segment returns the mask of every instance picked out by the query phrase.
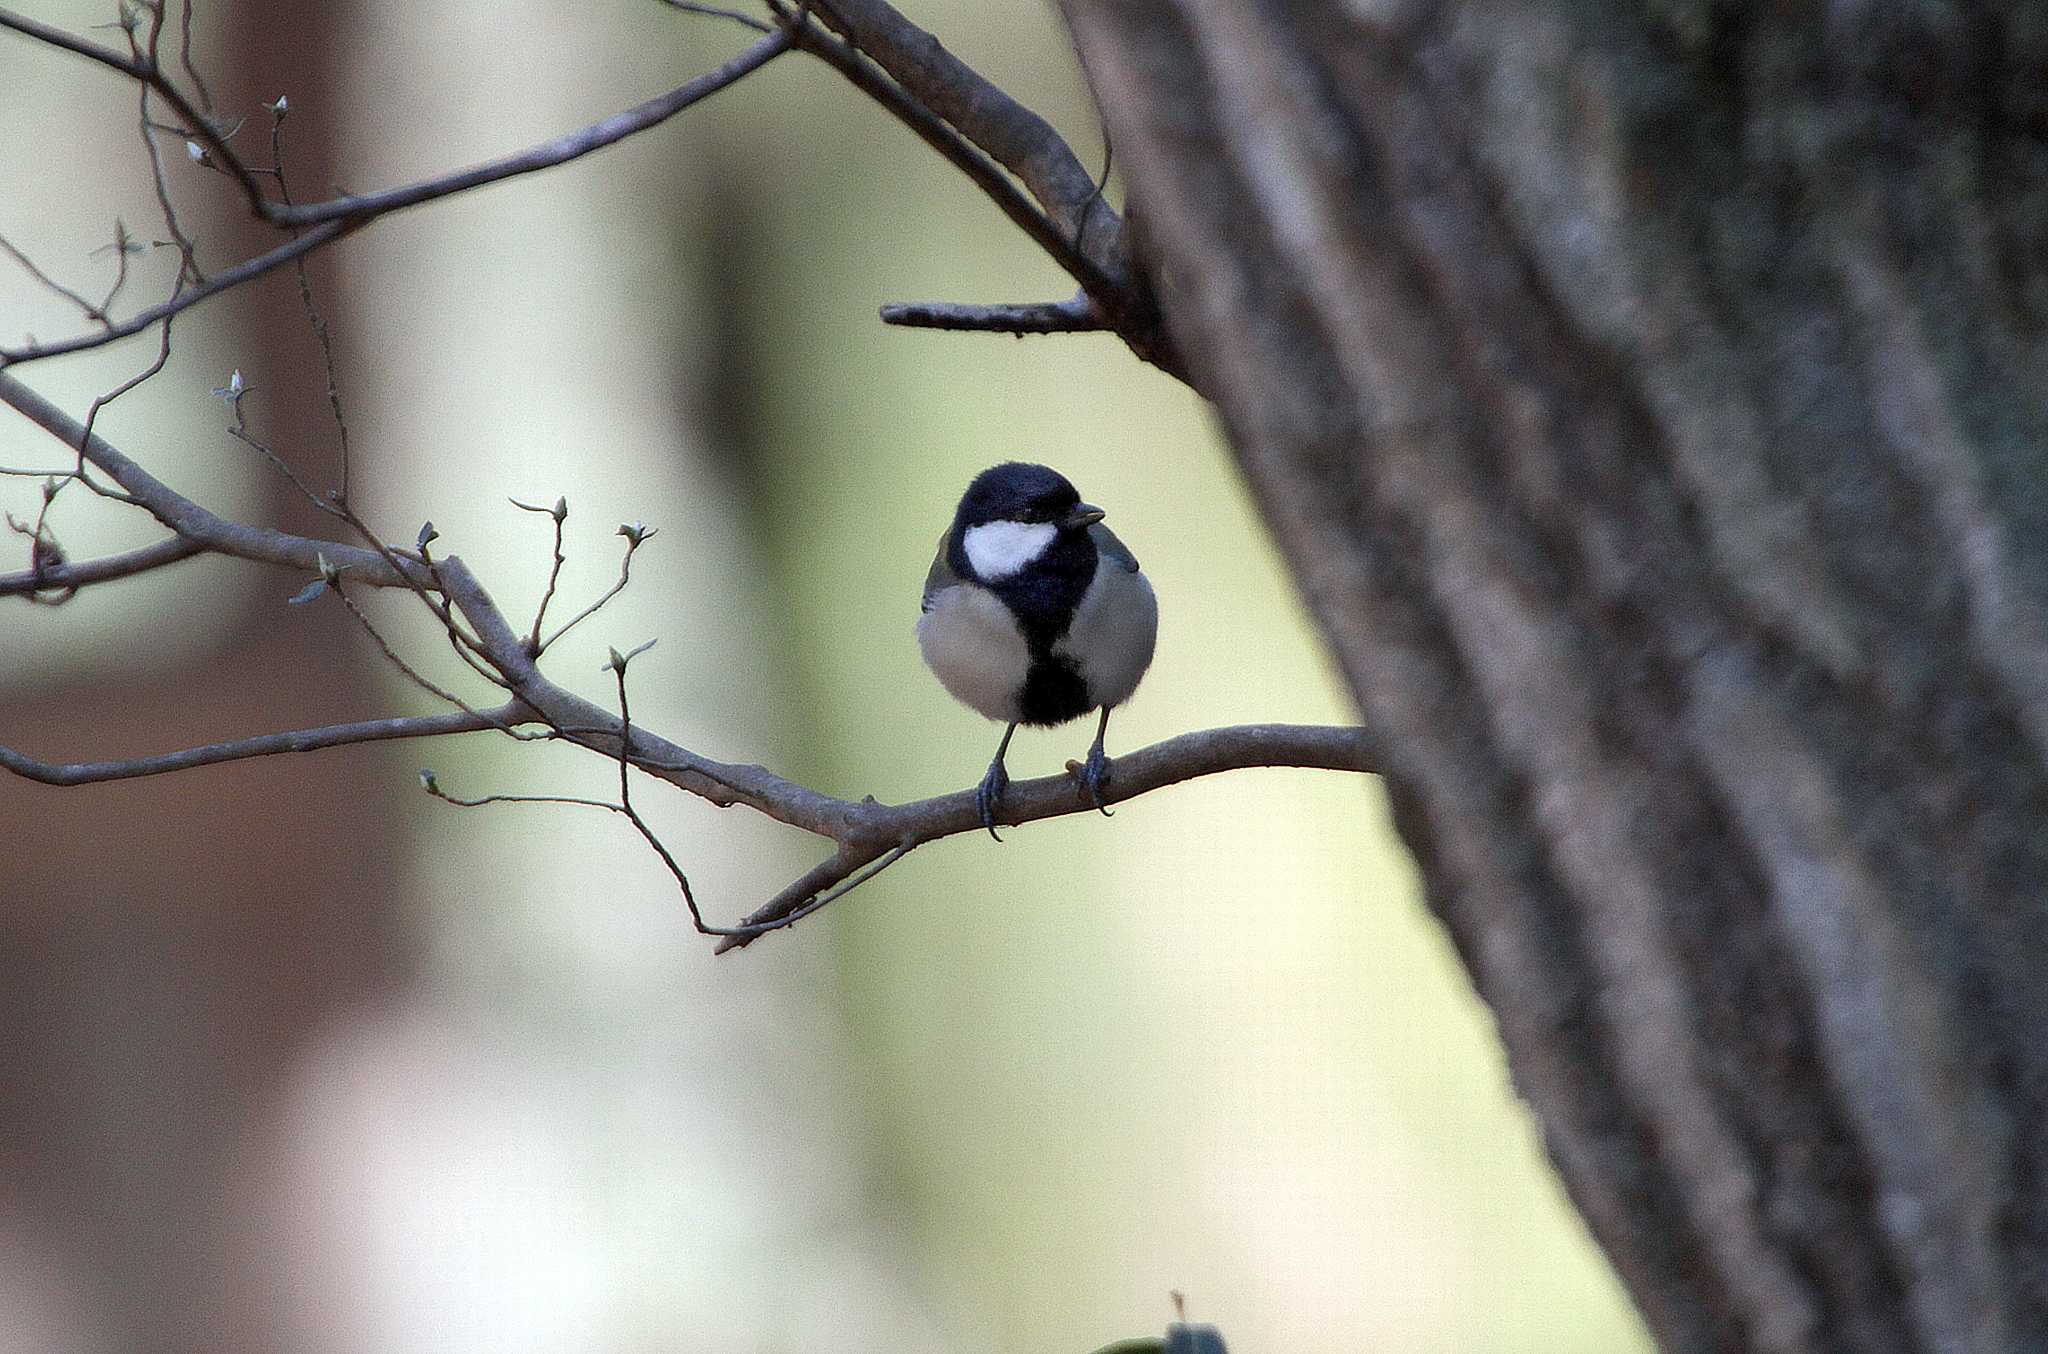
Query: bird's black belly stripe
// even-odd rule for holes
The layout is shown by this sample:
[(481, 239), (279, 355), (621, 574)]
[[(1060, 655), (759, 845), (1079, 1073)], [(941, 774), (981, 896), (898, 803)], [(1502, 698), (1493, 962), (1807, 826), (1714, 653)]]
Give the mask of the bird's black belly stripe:
[(1019, 701), (1023, 724), (1045, 727), (1066, 723), (1092, 709), (1082, 677), (1069, 658), (1049, 655), (1033, 657)]

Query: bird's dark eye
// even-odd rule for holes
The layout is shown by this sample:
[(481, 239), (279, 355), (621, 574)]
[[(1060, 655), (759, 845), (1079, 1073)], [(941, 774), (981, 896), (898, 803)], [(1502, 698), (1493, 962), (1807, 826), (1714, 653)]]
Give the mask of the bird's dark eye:
[(1064, 515), (1072, 506), (1075, 501), (1055, 492), (1040, 496), (1031, 503), (1027, 511), (1027, 520), (1034, 522), (1046, 522), (1056, 520)]

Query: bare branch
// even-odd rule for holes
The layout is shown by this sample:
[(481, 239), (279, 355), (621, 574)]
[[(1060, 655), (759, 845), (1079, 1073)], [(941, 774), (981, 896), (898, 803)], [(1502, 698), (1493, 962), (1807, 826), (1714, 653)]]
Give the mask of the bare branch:
[[(1129, 265), (1122, 221), (1106, 202), (1097, 184), (1050, 125), (971, 69), (882, 0), (824, 0), (793, 6), (785, 0), (766, 1), (801, 49), (828, 62), (965, 173), (1004, 214), (1078, 282), (1108, 324), (1138, 356), (1185, 382), (1191, 377), (1161, 322), (1148, 279)], [(810, 21), (813, 9), (844, 38), (835, 39)]]
[[(578, 625), (600, 610), (629, 585), (632, 560), (637, 549), (658, 530), (636, 523), (621, 526), (618, 533), (627, 540), (618, 578), (606, 592), (544, 639), (529, 642), (529, 650), (536, 658)], [(559, 526), (557, 522), (557, 572), (562, 561), (559, 556)], [(538, 637), (541, 618), (537, 614), (533, 634)], [(550, 576), (549, 595), (553, 593), (554, 579)], [(542, 608), (544, 612), (546, 602), (545, 597)]]
[[(165, 219), (195, 283), (121, 323), (74, 295), (102, 331), (53, 342), (0, 349), (0, 366), (104, 346), (288, 262), (301, 266), (301, 291), (328, 359), (330, 397), (342, 435), (346, 486), (346, 440), (326, 337), (306, 290), (302, 262), (307, 254), (382, 214), (566, 162), (655, 126), (796, 47), (826, 61), (956, 165), (1029, 237), (1080, 284), (1094, 311), (1077, 301), (1038, 307), (891, 306), (884, 314), (889, 324), (1016, 333), (1115, 331), (1141, 356), (1184, 380), (1188, 376), (1161, 327), (1147, 284), (1126, 262), (1122, 221), (1067, 144), (1049, 124), (974, 71), (883, 0), (819, 0), (814, 9), (837, 36), (812, 22), (813, 6), (769, 0), (777, 28), (720, 7), (666, 0), (673, 8), (731, 19), (765, 31), (760, 40), (721, 66), (653, 99), (575, 132), (499, 159), (390, 190), (297, 206), (285, 190), (274, 108), (272, 169), (282, 201), (271, 201), (219, 131), (186, 100), (157, 64), (156, 46), (164, 15), (153, 7), (146, 49), (127, 57), (1, 9), (0, 23), (124, 73), (142, 85), (144, 135)], [(146, 112), (150, 93), (163, 97), (190, 124), (195, 143), (241, 183), (254, 211), (272, 224), (308, 233), (207, 281), (176, 221)], [(183, 58), (189, 68), (189, 7)]]
[[(0, 367), (98, 347), (129, 336), (201, 302), (305, 256), (375, 218), (389, 212), (579, 158), (660, 123), (751, 73), (793, 46), (788, 35), (779, 31), (769, 34), (720, 67), (655, 98), (585, 128), (501, 159), (396, 189), (299, 206), (266, 200), (252, 178), (247, 179), (253, 208), (273, 225), (307, 229), (305, 233), (121, 322), (105, 321), (103, 330), (68, 339), (0, 349)], [(174, 101), (182, 116), (198, 117), (153, 66), (139, 58), (132, 60), (39, 23), (0, 9), (0, 27), (13, 28), (110, 66)], [(240, 178), (251, 173), (203, 120), (198, 129), (209, 154), (218, 154)]]
[(505, 794), (496, 793), (472, 798), (455, 796), (442, 789), (435, 773), (430, 770), (422, 770), (420, 774), (421, 787), (430, 796), (458, 808), (476, 808), (504, 804), (553, 804), (596, 808), (619, 813), (619, 806), (611, 802), (574, 796)]
[(953, 55), (933, 34), (918, 27), (884, 0), (821, 0), (814, 12), (852, 46), (879, 65), (902, 88), (1019, 180), (1035, 199), (1062, 238), (1071, 244), (1091, 238), (1098, 243), (1086, 255), (1121, 291), (1130, 284), (1116, 252), (1122, 221), (1097, 190), (1094, 178), (1051, 124)]
[[(338, 434), (340, 497), (346, 502), (350, 492), (352, 467), (349, 427), (343, 411), (333, 345), (329, 328), (315, 301), (304, 255), (293, 262), (303, 312), (321, 350), (330, 412)], [(278, 100), (270, 104), (272, 161), (270, 172), (277, 185), (280, 198), (287, 207), (293, 203), (284, 167), (283, 130), (287, 106), (282, 95)], [(189, 4), (188, 0), (186, 14), (189, 23)]]
[(697, 3), (692, 0), (660, 0), (672, 9), (701, 16), (725, 19), (761, 33), (773, 32), (773, 26), (749, 15), (733, 10), (712, 5)]
[[(132, 25), (127, 30), (130, 45), (138, 64), (138, 133), (150, 165), (153, 186), (165, 228), (181, 257), (180, 269), (173, 288), (174, 296), (189, 283), (203, 286), (207, 279), (198, 262), (196, 242), (185, 232), (178, 218), (155, 134), (159, 127), (150, 116), (150, 95), (160, 84), (176, 107), (183, 103), (179, 95), (161, 75), (156, 61), (164, 17), (161, 2), (147, 10), (150, 16), (146, 46), (138, 46)], [(219, 165), (222, 160), (193, 138), (200, 133), (196, 130), (187, 133), (188, 145), (198, 147), (198, 153), (208, 165)], [(222, 136), (211, 137), (236, 169), (241, 168)], [(244, 169), (241, 177), (248, 186), (253, 202), (260, 204), (261, 195)], [(192, 120), (210, 132), (212, 127), (194, 113)]]
[[(551, 519), (553, 532), (552, 563), (548, 580), (535, 614), (526, 644), (528, 651), (537, 656), (543, 651), (541, 632), (547, 610), (555, 594), (565, 559), (563, 544), (564, 525), (568, 511), (566, 499), (559, 497), (551, 507), (527, 504), (516, 499), (508, 500), (516, 507), (524, 511), (546, 515)], [(625, 578), (623, 569), (619, 587), (624, 587)], [(630, 561), (631, 546), (626, 554)]]
[[(186, 134), (203, 147), (218, 165), (234, 178), (257, 211), (261, 211), (265, 202), (260, 185), (207, 117), (193, 106), (153, 61), (154, 33), (151, 56), (126, 56), (55, 27), (0, 8), (0, 29), (11, 29), (46, 44), (84, 57), (137, 81), (160, 95), (187, 125)], [(151, 9), (153, 26), (160, 29), (162, 18), (160, 8)]]
[[(1103, 787), (1103, 802), (1112, 805), (1178, 782), (1225, 771), (1258, 767), (1297, 767), (1370, 773), (1376, 766), (1371, 737), (1362, 729), (1340, 726), (1245, 725), (1181, 735), (1119, 757)], [(744, 920), (742, 931), (813, 911), (834, 895), (833, 888), (885, 856), (896, 856), (939, 838), (982, 830), (975, 792), (971, 789), (901, 805), (843, 802), (848, 824), (836, 837), (840, 850)], [(1000, 805), (999, 820), (1005, 826), (1094, 811), (1095, 806), (1078, 781), (1078, 765), (1070, 763), (1068, 774), (1011, 783)], [(719, 945), (720, 952), (748, 943), (744, 935)]]
[(1074, 248), (1069, 236), (1023, 192), (994, 159), (931, 110), (859, 49), (813, 25), (805, 11), (769, 0), (786, 32), (802, 50), (826, 61), (966, 174), (1001, 211), (1112, 314), (1127, 307), (1127, 281), (1120, 269), (1114, 272)]
[(51, 46), (74, 53), (135, 79), (144, 79), (144, 72), (129, 58), (58, 28), (6, 10), (0, 10), (0, 28), (11, 29)]
[(102, 331), (46, 343), (34, 343), (18, 348), (0, 348), (0, 370), (17, 364), (63, 354), (97, 348), (139, 332), (189, 308), (310, 253), (355, 228), (359, 223), (343, 220), (328, 221), (298, 237), (212, 277), (206, 283), (180, 291), (170, 299), (137, 313), (123, 321), (111, 323)]
[(0, 403), (13, 407), (114, 479), (132, 498), (173, 532), (209, 551), (309, 572), (317, 571), (322, 554), (335, 566), (347, 570), (354, 581), (379, 586), (434, 585), (424, 566), (402, 559), (394, 566), (375, 550), (291, 535), (284, 532), (228, 521), (177, 493), (96, 434), (89, 435), (79, 423), (19, 379), (0, 370)]
[(653, 127), (756, 70), (793, 47), (788, 34), (778, 31), (770, 33), (724, 64), (669, 91), (591, 125), (514, 154), (405, 186), (365, 195), (353, 195), (301, 206), (270, 205), (263, 213), (274, 225), (309, 226), (349, 219), (365, 219), (574, 160)]
[(71, 786), (158, 775), (239, 760), (369, 742), (494, 730), (500, 725), (532, 718), (514, 701), (493, 711), (472, 714), (459, 711), (434, 715), (393, 718), (309, 728), (190, 748), (170, 753), (126, 760), (63, 764), (43, 763), (5, 746), (0, 746), (0, 768), (34, 781), (57, 786)]
[(1020, 335), (1114, 331), (1084, 293), (1064, 301), (993, 304), (986, 305), (942, 302), (891, 303), (880, 307), (880, 317), (884, 323), (904, 327), (966, 332), (982, 332)]
[[(467, 701), (428, 679), (397, 653), (353, 598), (336, 581), (330, 584), (330, 589), (376, 645), (384, 658), (418, 687), (463, 712), (482, 717)], [(500, 724), (502, 731), (511, 732), (510, 726)]]
[(172, 321), (168, 316), (161, 322), (157, 355), (148, 365), (110, 390), (96, 396), (89, 408), (77, 442), (71, 445), (74, 456), (74, 477), (83, 482), (95, 493), (102, 496), (132, 502), (132, 497), (106, 488), (93, 481), (87, 473), (84, 446), (89, 440), (102, 410), (160, 373), (167, 364), (171, 353)]
[(106, 311), (75, 291), (52, 278), (39, 267), (23, 252), (4, 236), (0, 234), (0, 252), (5, 252), (41, 286), (67, 300), (80, 309), (88, 320), (104, 325), (107, 321)]
[(634, 808), (630, 799), (632, 729), (626, 682), (626, 676), (630, 655), (622, 656), (613, 651), (611, 666), (615, 678), (620, 710), (617, 764), (620, 796), (618, 808), (662, 862), (677, 883), (698, 933), (730, 937), (734, 933), (707, 925), (686, 875), (665, 845)]
[(173, 537), (132, 551), (88, 561), (0, 574), (0, 596), (33, 595), (46, 591), (74, 592), (88, 585), (148, 572), (206, 551), (203, 545), (180, 537)]
[(192, 31), (193, 9), (192, 0), (181, 0), (180, 61), (184, 72), (198, 93), (203, 107), (210, 112), (213, 106), (210, 92), (192, 59)]

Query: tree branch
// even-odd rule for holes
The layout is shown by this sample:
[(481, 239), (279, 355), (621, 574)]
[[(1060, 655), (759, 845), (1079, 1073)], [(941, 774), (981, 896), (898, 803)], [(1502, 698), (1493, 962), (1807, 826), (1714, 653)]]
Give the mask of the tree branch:
[(583, 128), (513, 154), (397, 188), (296, 206), (272, 203), (263, 208), (264, 217), (277, 226), (304, 227), (346, 218), (361, 220), (571, 161), (654, 127), (757, 70), (794, 46), (790, 34), (777, 28), (722, 65), (656, 97)]
[[(270, 224), (307, 232), (118, 323), (99, 315), (102, 328), (67, 339), (0, 349), (0, 368), (43, 358), (100, 347), (129, 336), (216, 295), (299, 259), (378, 217), (397, 210), (573, 160), (655, 126), (753, 72), (794, 45), (789, 34), (776, 29), (721, 66), (641, 104), (589, 126), (512, 155), (394, 189), (298, 206), (267, 200), (249, 179), (252, 209)], [(155, 68), (0, 9), (0, 27), (11, 28), (120, 70), (189, 112), (189, 107)], [(207, 149), (246, 178), (249, 173), (202, 121)]]
[(183, 537), (173, 537), (125, 553), (77, 563), (67, 563), (0, 574), (0, 596), (32, 595), (49, 591), (74, 592), (88, 585), (147, 572), (207, 551), (204, 545)]
[(498, 729), (502, 725), (532, 719), (515, 701), (494, 711), (475, 713), (456, 711), (433, 715), (381, 719), (284, 732), (184, 749), (176, 752), (124, 760), (63, 764), (44, 763), (0, 745), (0, 768), (34, 781), (55, 786), (72, 786), (146, 777), (245, 759), (371, 742), (436, 736)]
[(1020, 181), (1038, 203), (1064, 245), (1087, 258), (1120, 293), (1132, 284), (1120, 254), (1122, 221), (1098, 190), (1095, 180), (1052, 125), (948, 51), (935, 35), (918, 27), (884, 0), (823, 0), (814, 8), (820, 19), (888, 74), (903, 89)]
[[(888, 322), (912, 326), (1019, 333), (1114, 331), (1141, 357), (1185, 381), (1190, 378), (1159, 318), (1148, 280), (1129, 265), (1123, 221), (1053, 126), (966, 65), (883, 0), (818, 0), (814, 7), (767, 0), (777, 25), (722, 66), (628, 110), (520, 152), (397, 188), (304, 205), (268, 198), (251, 171), (155, 62), (153, 26), (149, 51), (126, 56), (39, 22), (0, 9), (0, 25), (127, 75), (166, 100), (190, 125), (189, 135), (242, 187), (255, 214), (272, 225), (306, 233), (210, 278), (118, 323), (79, 298), (100, 329), (66, 339), (0, 349), (0, 367), (108, 345), (304, 256), (386, 213), (571, 161), (655, 126), (795, 48), (828, 62), (959, 168), (1032, 240), (1079, 283), (1095, 314), (1084, 320), (1079, 302), (1057, 304), (1013, 321), (998, 318), (1012, 307), (953, 307), (949, 317), (933, 306), (891, 307)], [(678, 7), (754, 23), (735, 13), (679, 3)], [(191, 271), (190, 244), (180, 241)]]
[(800, 50), (824, 60), (962, 171), (1004, 214), (1108, 310), (1116, 314), (1127, 307), (1128, 280), (1119, 266), (1114, 271), (1076, 248), (1073, 240), (1012, 181), (1002, 166), (975, 143), (928, 108), (914, 92), (897, 83), (890, 72), (869, 58), (853, 42), (838, 40), (812, 24), (806, 11), (772, 0), (773, 9)]
[[(331, 565), (346, 572), (354, 582), (378, 586), (407, 586), (406, 581), (377, 551), (228, 521), (175, 492), (97, 434), (88, 435), (82, 425), (20, 380), (0, 370), (0, 404), (11, 406), (115, 480), (140, 505), (176, 534), (204, 550), (311, 573), (319, 570), (322, 555)], [(431, 588), (436, 583), (423, 565), (400, 559), (415, 584)]]
[[(769, 6), (801, 50), (825, 60), (966, 174), (1005, 215), (1078, 282), (1105, 322), (1139, 356), (1187, 383), (1191, 379), (1160, 319), (1147, 277), (1130, 267), (1122, 218), (1105, 202), (1099, 186), (1049, 124), (974, 71), (883, 0), (818, 0), (814, 6), (768, 0)], [(813, 9), (842, 39), (833, 39), (811, 23)]]
[(980, 332), (1028, 335), (1113, 331), (1084, 293), (1064, 301), (984, 304), (937, 302), (889, 303), (879, 308), (882, 322), (895, 326), (962, 332)]
[(336, 220), (323, 223), (304, 234), (216, 275), (204, 283), (178, 292), (175, 296), (119, 322), (108, 321), (102, 329), (63, 340), (0, 349), (0, 371), (20, 363), (101, 347), (139, 332), (227, 290), (237, 287), (310, 253), (355, 228), (361, 222)]
[[(161, 96), (185, 123), (184, 133), (203, 147), (211, 159), (222, 167), (237, 183), (259, 214), (265, 203), (260, 185), (209, 119), (190, 102), (154, 61), (153, 43), (149, 59), (127, 56), (39, 21), (0, 8), (0, 28), (11, 29), (40, 42), (78, 55), (131, 78)], [(162, 26), (161, 9), (152, 11), (152, 36)]]
[[(1295, 767), (1372, 773), (1377, 767), (1371, 737), (1357, 727), (1266, 724), (1219, 728), (1177, 736), (1118, 757), (1102, 789), (1105, 804), (1117, 804), (1172, 784), (1220, 772), (1257, 767)], [(745, 919), (740, 929), (762, 929), (816, 909), (836, 886), (885, 856), (899, 856), (929, 841), (982, 830), (975, 790), (970, 789), (900, 805), (838, 801), (846, 826), (834, 836), (840, 849)], [(1001, 803), (998, 820), (1007, 827), (1096, 809), (1077, 778), (1078, 764), (1070, 763), (1069, 773), (1010, 783)], [(719, 953), (746, 945), (754, 937), (738, 935), (720, 943)]]

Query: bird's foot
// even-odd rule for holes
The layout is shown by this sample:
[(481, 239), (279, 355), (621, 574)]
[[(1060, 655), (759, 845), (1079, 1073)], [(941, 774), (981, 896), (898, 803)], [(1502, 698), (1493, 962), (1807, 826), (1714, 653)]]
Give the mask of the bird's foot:
[(996, 831), (995, 815), (1009, 784), (1009, 776), (1000, 758), (991, 764), (976, 792), (976, 804), (981, 824), (995, 841), (1002, 841)]
[(1095, 808), (1105, 816), (1114, 816), (1112, 811), (1105, 805), (1102, 792), (1102, 785), (1110, 776), (1110, 766), (1102, 744), (1099, 742), (1092, 746), (1085, 762), (1078, 767), (1069, 762), (1070, 771), (1074, 774)]

